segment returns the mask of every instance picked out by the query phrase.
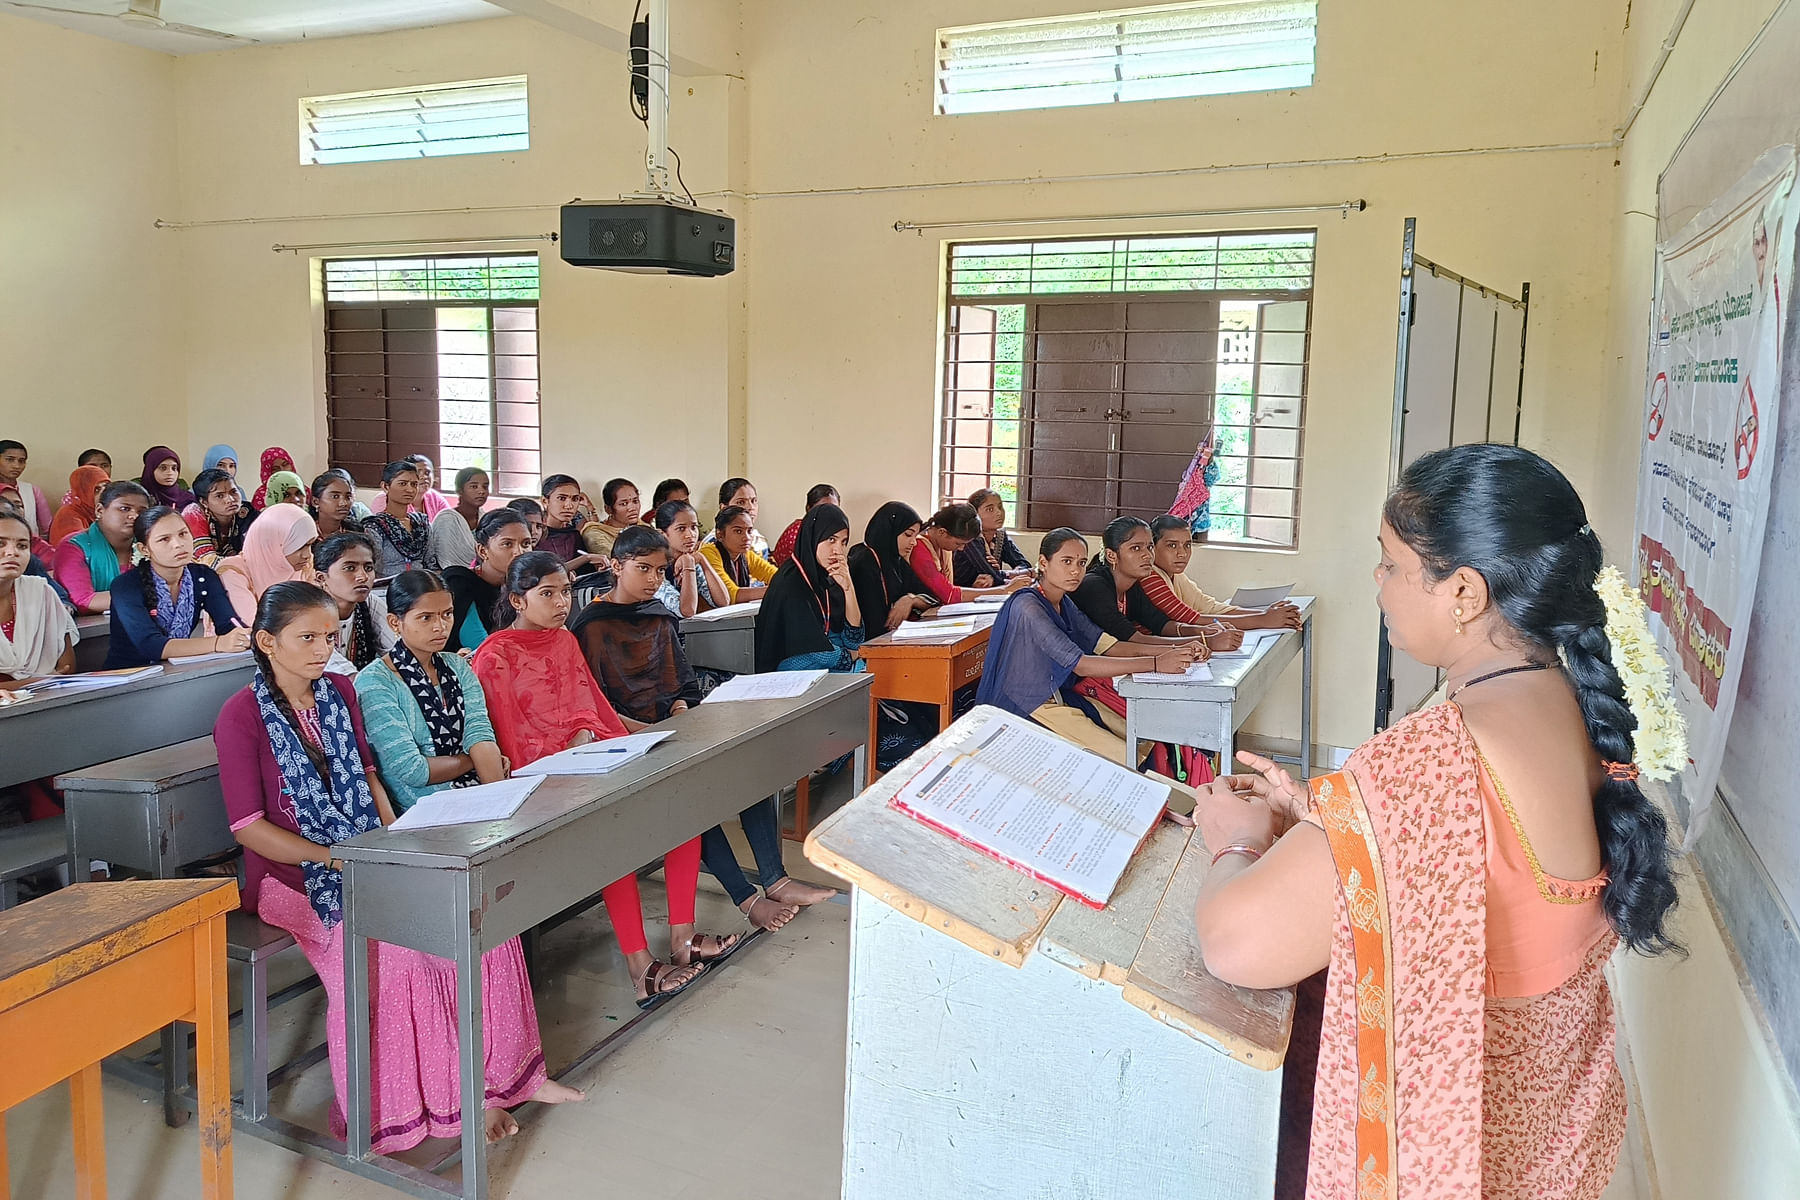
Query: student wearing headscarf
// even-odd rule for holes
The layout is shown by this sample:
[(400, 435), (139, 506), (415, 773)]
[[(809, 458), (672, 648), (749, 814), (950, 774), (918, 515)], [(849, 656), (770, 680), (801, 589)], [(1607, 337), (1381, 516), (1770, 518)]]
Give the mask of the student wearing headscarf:
[(850, 550), (848, 558), (850, 575), (862, 617), (865, 641), (892, 631), (915, 613), (935, 607), (939, 602), (915, 573), (909, 561), (924, 522), (912, 507), (900, 501), (891, 501), (879, 507), (866, 526), (864, 541)]
[(835, 505), (822, 503), (807, 513), (796, 539), (794, 557), (776, 572), (758, 610), (755, 627), (755, 663), (757, 672), (821, 669), (846, 673), (862, 669), (854, 654), (863, 641), (863, 619), (848, 568), (849, 526), (846, 515)]
[(251, 506), (253, 510), (259, 512), (267, 506), (268, 483), (271, 476), (279, 471), (296, 471), (294, 458), (284, 448), (272, 446), (264, 450), (260, 457), (260, 476), (261, 482), (251, 498)]
[(167, 446), (155, 446), (146, 451), (143, 458), (143, 469), (139, 482), (150, 495), (153, 507), (170, 507), (179, 512), (195, 500), (193, 493), (180, 484), (180, 456)]
[(277, 503), (269, 506), (252, 524), (245, 536), (242, 554), (219, 560), (217, 571), (238, 614), (247, 624), (254, 621), (260, 596), (276, 583), (293, 580), (310, 581), (312, 573), (311, 550), (317, 538), (317, 526), (310, 514), (300, 506)]
[(90, 465), (77, 468), (69, 477), (69, 491), (51, 523), (49, 540), (52, 546), (59, 546), (64, 540), (87, 529), (97, 518), (101, 494), (111, 482), (107, 471), (97, 466)]
[(265, 483), (265, 493), (268, 504), (283, 503), (306, 506), (307, 492), (305, 483), (296, 472), (284, 470), (273, 473)]
[(224, 471), (231, 480), (238, 494), (241, 506), (248, 507), (249, 497), (237, 483), (239, 463), (238, 455), (234, 448), (225, 444), (216, 444), (208, 448), (203, 458), (202, 471), (215, 469)]

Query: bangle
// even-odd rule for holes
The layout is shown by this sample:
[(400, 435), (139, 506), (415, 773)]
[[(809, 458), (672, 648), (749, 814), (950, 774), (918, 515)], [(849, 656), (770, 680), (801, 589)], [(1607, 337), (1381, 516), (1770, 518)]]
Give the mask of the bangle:
[(1217, 865), (1219, 861), (1227, 855), (1238, 854), (1246, 856), (1253, 863), (1261, 858), (1265, 851), (1249, 843), (1243, 842), (1235, 842), (1224, 847), (1214, 855), (1211, 861), (1212, 865)]

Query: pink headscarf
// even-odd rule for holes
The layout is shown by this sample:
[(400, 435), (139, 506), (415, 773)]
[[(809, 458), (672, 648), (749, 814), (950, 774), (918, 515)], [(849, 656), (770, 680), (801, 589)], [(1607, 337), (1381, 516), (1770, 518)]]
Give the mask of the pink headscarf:
[(245, 536), (242, 554), (222, 559), (215, 568), (224, 582), (238, 612), (248, 626), (254, 618), (256, 603), (269, 587), (283, 581), (307, 579), (311, 573), (307, 567), (297, 570), (286, 561), (289, 556), (318, 537), (316, 522), (306, 510), (296, 505), (278, 503), (270, 506), (253, 522)]
[(295, 470), (294, 459), (285, 449), (272, 446), (264, 450), (260, 457), (261, 483), (251, 498), (251, 506), (256, 511), (261, 512), (268, 503), (267, 494), (267, 484), (270, 476), (281, 469)]

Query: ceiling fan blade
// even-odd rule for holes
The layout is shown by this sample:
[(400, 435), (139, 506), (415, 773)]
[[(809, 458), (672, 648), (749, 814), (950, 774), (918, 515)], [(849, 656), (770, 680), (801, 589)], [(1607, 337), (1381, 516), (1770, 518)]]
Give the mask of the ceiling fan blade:
[(220, 31), (170, 22), (165, 22), (162, 27), (166, 31), (220, 40), (247, 43), (254, 43), (257, 39), (249, 38)]

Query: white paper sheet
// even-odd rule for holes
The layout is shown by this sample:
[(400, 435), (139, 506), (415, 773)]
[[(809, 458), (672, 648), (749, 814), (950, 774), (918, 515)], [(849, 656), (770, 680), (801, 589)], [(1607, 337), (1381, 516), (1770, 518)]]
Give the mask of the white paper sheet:
[(729, 617), (758, 611), (761, 603), (760, 599), (723, 606), (699, 613), (684, 620), (706, 622), (719, 620)]
[(196, 655), (172, 657), (166, 660), (170, 665), (182, 665), (222, 659), (249, 659), (252, 653), (248, 650), (232, 652), (215, 652)]
[(702, 702), (756, 700), (795, 698), (805, 693), (811, 686), (828, 673), (823, 670), (806, 671), (781, 671), (756, 674), (740, 674), (721, 684), (705, 697)]
[(1213, 660), (1224, 659), (1245, 659), (1253, 656), (1268, 644), (1277, 640), (1286, 633), (1294, 631), (1277, 629), (1256, 629), (1244, 631), (1243, 641), (1238, 649), (1230, 652), (1216, 651), (1213, 656)]
[(1194, 662), (1182, 673), (1150, 672), (1133, 673), (1132, 678), (1141, 682), (1210, 682), (1214, 676), (1207, 662)]
[(898, 640), (904, 640), (964, 637), (974, 633), (983, 626), (983, 622), (972, 617), (946, 620), (904, 622), (890, 635)]
[(138, 668), (123, 668), (110, 671), (90, 672), (46, 677), (32, 682), (28, 690), (39, 693), (96, 690), (124, 684), (144, 677), (161, 673), (163, 669), (159, 663)]
[(460, 789), (446, 789), (422, 798), (387, 828), (394, 830), (405, 830), (507, 819), (514, 815), (528, 797), (544, 780), (540, 776), (524, 776)]
[(1294, 588), (1293, 584), (1255, 588), (1239, 588), (1234, 594), (1231, 602), (1234, 607), (1249, 609), (1264, 609), (1287, 598)]
[(943, 605), (934, 610), (938, 618), (953, 618), (973, 616), (996, 615), (1009, 597), (992, 597)]
[(658, 744), (674, 735), (674, 730), (657, 730), (594, 742), (548, 756), (514, 769), (514, 775), (595, 775), (606, 774), (642, 757)]

